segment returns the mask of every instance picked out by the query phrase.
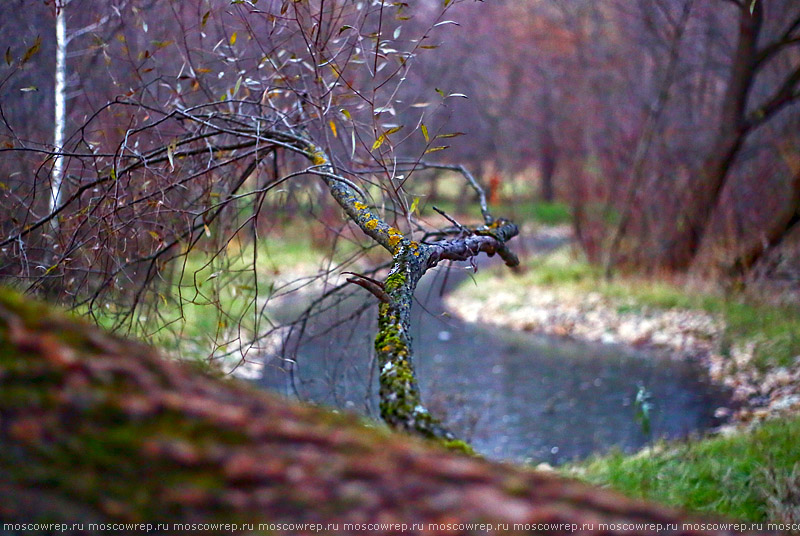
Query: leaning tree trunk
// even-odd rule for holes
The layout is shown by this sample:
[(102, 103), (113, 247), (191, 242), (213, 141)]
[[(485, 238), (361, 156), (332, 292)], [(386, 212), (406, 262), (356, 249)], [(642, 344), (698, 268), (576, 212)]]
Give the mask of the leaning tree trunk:
[(414, 167), (448, 169), (460, 172), (478, 195), (484, 224), (471, 229), (460, 225), (448, 232), (436, 233), (443, 238), (434, 242), (417, 242), (405, 236), (397, 229), (381, 219), (376, 208), (368, 206), (365, 198), (352, 183), (336, 175), (335, 169), (326, 153), (305, 137), (298, 137), (293, 141), (312, 162), (347, 216), (368, 236), (393, 255), (394, 264), (384, 283), (365, 278), (348, 280), (362, 285), (379, 299), (379, 331), (375, 343), (380, 379), (380, 414), (384, 421), (394, 428), (468, 449), (467, 445), (457, 439), (423, 405), (414, 370), (412, 346), (410, 334), (410, 312), (417, 283), (424, 274), (443, 260), (467, 260), (483, 252), (491, 256), (497, 253), (510, 268), (518, 265), (518, 258), (506, 247), (506, 242), (518, 234), (518, 226), (505, 219), (494, 219), (489, 212), (485, 193), (473, 176), (462, 166), (428, 164), (424, 162), (415, 162)]
[[(206, 375), (197, 369), (160, 358), (154, 350), (138, 343), (117, 338), (0, 288), (0, 517), (4, 523), (65, 522), (65, 534), (104, 532), (96, 523), (151, 523), (152, 534), (293, 533), (364, 534), (364, 530), (344, 523), (405, 523), (407, 534), (438, 533), (429, 523), (493, 523), (497, 533), (540, 533), (543, 523), (562, 524), (544, 532), (555, 534), (653, 534), (656, 525), (675, 524), (669, 534), (714, 534), (683, 529), (683, 523), (693, 521), (678, 512), (632, 500), (570, 480), (459, 455), (409, 437), (391, 434), (352, 417), (288, 402), (237, 381)], [(234, 523), (232, 527), (178, 527), (183, 523)], [(119, 528), (115, 533), (144, 533), (145, 527)], [(372, 534), (399, 533), (385, 526), (373, 526)], [(318, 523), (319, 527), (288, 525)]]
[[(459, 261), (469, 259), (483, 252), (493, 256), (496, 252), (510, 266), (516, 266), (518, 259), (507, 249), (506, 242), (518, 234), (517, 226), (506, 220), (493, 218), (488, 210), (485, 193), (473, 176), (463, 166), (431, 164), (415, 161), (412, 169), (435, 168), (452, 170), (461, 173), (479, 197), (484, 224), (468, 228), (450, 219), (455, 226), (427, 234), (418, 242), (382, 220), (380, 208), (368, 206), (369, 196), (352, 181), (338, 173), (328, 154), (311, 139), (307, 131), (274, 130), (261, 119), (247, 116), (255, 124), (248, 128), (245, 122), (237, 120), (233, 128), (225, 122), (228, 114), (210, 116), (194, 111), (176, 109), (169, 113), (186, 124), (195, 123), (202, 132), (199, 136), (208, 144), (212, 138), (225, 139), (226, 146), (245, 152), (236, 160), (249, 159), (250, 163), (215, 209), (209, 210), (164, 242), (147, 257), (146, 281), (136, 290), (141, 294), (159, 270), (157, 266), (171, 249), (181, 245), (217, 218), (263, 159), (274, 151), (286, 152), (304, 157), (312, 164), (302, 172), (291, 175), (310, 174), (320, 177), (348, 218), (370, 238), (392, 255), (393, 267), (385, 284), (368, 278), (353, 279), (376, 295), (383, 304), (379, 309), (381, 331), (376, 342), (378, 362), (381, 367), (381, 415), (390, 425), (403, 430), (451, 442), (455, 439), (423, 406), (414, 374), (411, 339), (408, 333), (408, 316), (417, 282), (429, 270), (444, 260)], [(140, 167), (171, 162), (175, 159), (196, 156), (201, 153), (186, 146), (194, 137), (188, 137), (174, 146), (158, 148), (129, 162), (117, 164), (111, 172), (84, 183), (69, 194), (55, 210), (0, 239), (0, 248), (13, 243), (55, 220), (67, 207), (77, 205), (87, 190), (118, 181)], [(108, 287), (118, 273), (132, 264), (127, 260), (117, 271), (107, 276), (100, 288)]]
[(619, 250), (625, 238), (636, 208), (636, 201), (641, 192), (646, 190), (647, 181), (643, 180), (644, 171), (648, 154), (671, 94), (671, 90), (674, 85), (682, 40), (693, 6), (693, 0), (685, 3), (681, 17), (676, 25), (674, 35), (670, 46), (667, 65), (654, 106), (649, 107), (644, 123), (642, 132), (636, 144), (631, 163), (629, 185), (626, 191), (621, 205), (619, 218), (617, 223), (611, 232), (604, 262), (604, 275), (607, 280), (612, 279), (614, 269), (617, 265)]

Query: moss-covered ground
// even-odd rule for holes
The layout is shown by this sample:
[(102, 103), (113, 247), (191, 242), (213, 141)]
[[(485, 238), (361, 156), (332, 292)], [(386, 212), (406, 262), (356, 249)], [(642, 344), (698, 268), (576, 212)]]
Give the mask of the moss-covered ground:
[[(500, 533), (536, 534), (535, 524), (547, 522), (596, 527), (586, 534), (632, 534), (623, 530), (603, 530), (599, 524), (680, 523), (687, 517), (655, 505), (645, 505), (575, 481), (459, 455), (422, 441), (361, 423), (353, 417), (291, 403), (238, 382), (224, 380), (159, 357), (155, 351), (140, 344), (120, 339), (0, 288), (0, 472), (0, 517), (7, 523), (75, 522), (178, 523), (239, 523), (238, 528), (209, 529), (206, 533), (291, 534), (297, 533), (362, 534), (433, 533), (429, 524), (479, 523), (508, 524)], [(406, 531), (386, 525), (421, 523), (426, 530)], [(326, 523), (341, 523), (333, 531)], [(173, 534), (168, 528), (153, 533)], [(90, 528), (80, 533), (100, 533)]]

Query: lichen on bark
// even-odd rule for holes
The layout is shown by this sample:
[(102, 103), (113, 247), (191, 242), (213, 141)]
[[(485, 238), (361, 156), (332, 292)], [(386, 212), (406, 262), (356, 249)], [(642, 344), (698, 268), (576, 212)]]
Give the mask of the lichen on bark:
[(417, 383), (412, 358), (410, 328), (410, 312), (414, 289), (419, 276), (412, 268), (420, 261), (410, 249), (401, 247), (395, 257), (395, 264), (391, 273), (387, 276), (384, 287), (391, 302), (379, 304), (378, 333), (375, 340), (379, 377), (380, 412), (384, 421), (392, 427), (421, 435), (428, 438), (454, 440), (453, 435), (443, 427), (439, 421), (430, 414), (423, 404)]
[(462, 450), (468, 449), (428, 411), (422, 401), (414, 370), (412, 342), (409, 332), (411, 307), (417, 283), (427, 270), (435, 266), (442, 260), (466, 260), (483, 252), (491, 256), (498, 253), (508, 266), (517, 266), (518, 260), (505, 244), (519, 232), (515, 224), (505, 219), (495, 219), (488, 211), (483, 190), (475, 179), (463, 168), (458, 168), (479, 195), (485, 224), (469, 229), (461, 227), (454, 236), (448, 238), (446, 233), (436, 242), (422, 243), (409, 239), (401, 231), (385, 222), (368, 204), (354, 184), (338, 175), (328, 155), (310, 140), (300, 138), (299, 149), (314, 165), (335, 199), (350, 219), (367, 235), (393, 255), (394, 264), (384, 284), (385, 296), (381, 295), (378, 328), (375, 344), (379, 374), (380, 413), (383, 420), (393, 428), (439, 440)]

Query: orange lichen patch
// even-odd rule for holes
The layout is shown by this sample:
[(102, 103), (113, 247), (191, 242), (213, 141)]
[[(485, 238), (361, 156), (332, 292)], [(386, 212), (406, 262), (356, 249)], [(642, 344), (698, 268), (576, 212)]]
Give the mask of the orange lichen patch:
[[(367, 229), (371, 230), (375, 230), (377, 228), (378, 224), (378, 220), (376, 219), (370, 219), (364, 223), (364, 225)], [(370, 213), (369, 215), (368, 213), (368, 217), (371, 217)]]
[(367, 205), (363, 203), (356, 201), (353, 205), (356, 209), (360, 211), (366, 209), (367, 207)]
[(402, 241), (402, 235), (394, 234), (390, 234), (389, 239), (389, 245), (394, 248), (395, 247)]

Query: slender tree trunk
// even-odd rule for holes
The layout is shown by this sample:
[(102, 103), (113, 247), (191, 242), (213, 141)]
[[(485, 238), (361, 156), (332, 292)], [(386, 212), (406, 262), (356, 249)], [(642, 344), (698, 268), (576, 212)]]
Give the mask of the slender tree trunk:
[(556, 166), (556, 160), (553, 147), (552, 149), (543, 151), (540, 160), (541, 190), (541, 197), (544, 202), (553, 202), (555, 199), (555, 192), (554, 177)]
[[(63, 150), (66, 126), (66, 54), (68, 41), (66, 30), (66, 18), (65, 9), (69, 0), (56, 0), (56, 58), (54, 98), (55, 104), (54, 132), (53, 137), (56, 154), (52, 171), (50, 205), (51, 212), (61, 205), (62, 186), (64, 173), (64, 157), (60, 154)], [(53, 218), (53, 227), (58, 227), (58, 218)]]
[(540, 194), (543, 201), (552, 203), (555, 199), (555, 193), (554, 176), (557, 163), (558, 149), (553, 133), (554, 117), (554, 113), (552, 99), (548, 91), (544, 93), (542, 105), (544, 108), (544, 119), (541, 128), (539, 147), (539, 165), (541, 185), (541, 189)]

